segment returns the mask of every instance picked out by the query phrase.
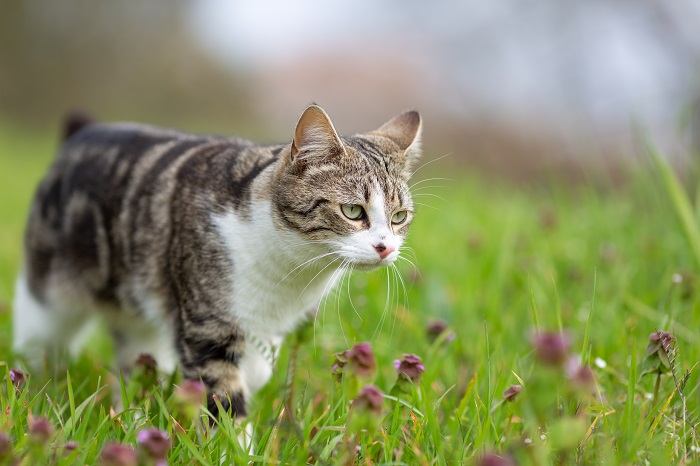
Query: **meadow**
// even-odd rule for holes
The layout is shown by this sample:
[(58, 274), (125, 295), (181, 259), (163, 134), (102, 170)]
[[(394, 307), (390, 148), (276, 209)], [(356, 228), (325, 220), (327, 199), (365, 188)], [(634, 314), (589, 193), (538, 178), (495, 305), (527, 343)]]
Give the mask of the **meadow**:
[[(20, 262), (22, 230), (31, 194), (54, 152), (54, 135), (28, 133), (0, 124), (0, 464), (135, 464), (157, 464), (165, 454), (169, 464), (284, 464), (531, 465), (565, 464), (646, 465), (694, 464), (700, 461), (698, 369), (700, 358), (700, 223), (693, 190), (683, 186), (663, 162), (645, 156), (623, 183), (591, 177), (573, 185), (556, 179), (533, 187), (486, 179), (464, 168), (447, 170), (431, 164), (418, 172), (414, 189), (419, 207), (399, 271), (354, 272), (323, 304), (316, 321), (286, 340), (272, 380), (252, 402), (246, 421), (255, 425), (255, 444), (251, 455), (235, 441), (243, 426), (224, 416), (212, 430), (197, 405), (197, 387), (188, 387), (175, 375), (156, 374), (146, 360), (128, 380), (110, 369), (111, 343), (98, 333), (78, 359), (47, 375), (10, 372), (18, 364), (10, 350), (13, 282)], [(113, 406), (112, 391), (120, 391), (124, 407)]]

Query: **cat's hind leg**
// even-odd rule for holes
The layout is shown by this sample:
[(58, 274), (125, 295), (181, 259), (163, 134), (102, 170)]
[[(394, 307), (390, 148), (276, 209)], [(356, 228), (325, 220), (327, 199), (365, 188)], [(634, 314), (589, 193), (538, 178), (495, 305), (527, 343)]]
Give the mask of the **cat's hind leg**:
[(21, 273), (16, 283), (13, 307), (13, 350), (31, 369), (38, 370), (60, 362), (60, 357), (66, 354), (74, 337), (80, 333), (86, 322), (84, 314), (77, 309), (70, 308), (60, 309), (43, 302), (35, 296), (29, 288), (25, 275)]

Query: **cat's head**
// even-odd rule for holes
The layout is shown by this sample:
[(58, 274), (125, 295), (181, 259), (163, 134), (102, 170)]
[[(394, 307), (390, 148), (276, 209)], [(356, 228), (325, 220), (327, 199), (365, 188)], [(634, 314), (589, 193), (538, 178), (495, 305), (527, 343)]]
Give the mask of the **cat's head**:
[(395, 117), (374, 131), (345, 137), (339, 136), (326, 112), (315, 104), (305, 110), (297, 124), (292, 144), (283, 154), (274, 189), (273, 202), (279, 226), (295, 232), (311, 243), (323, 246), (336, 257), (360, 268), (372, 268), (395, 261), (413, 218), (414, 208), (408, 184), (412, 168), (420, 153), (421, 118), (417, 111), (409, 111)]

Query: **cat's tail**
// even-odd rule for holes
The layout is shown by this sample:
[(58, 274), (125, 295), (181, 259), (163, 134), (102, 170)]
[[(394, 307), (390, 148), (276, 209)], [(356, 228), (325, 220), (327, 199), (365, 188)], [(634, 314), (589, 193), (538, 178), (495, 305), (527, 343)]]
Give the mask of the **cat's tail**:
[(64, 141), (68, 139), (83, 128), (95, 122), (95, 120), (87, 113), (81, 110), (72, 110), (64, 117), (62, 131), (62, 140)]

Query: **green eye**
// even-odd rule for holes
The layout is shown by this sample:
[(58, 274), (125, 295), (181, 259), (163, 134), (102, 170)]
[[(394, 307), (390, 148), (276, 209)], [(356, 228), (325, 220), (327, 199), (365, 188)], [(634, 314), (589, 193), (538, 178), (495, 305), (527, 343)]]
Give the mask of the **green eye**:
[(364, 215), (364, 209), (360, 205), (354, 204), (342, 204), (341, 209), (342, 213), (350, 220), (357, 220), (361, 219)]
[(392, 224), (400, 224), (404, 222), (406, 220), (407, 216), (407, 211), (406, 212), (405, 210), (394, 213), (391, 220)]

